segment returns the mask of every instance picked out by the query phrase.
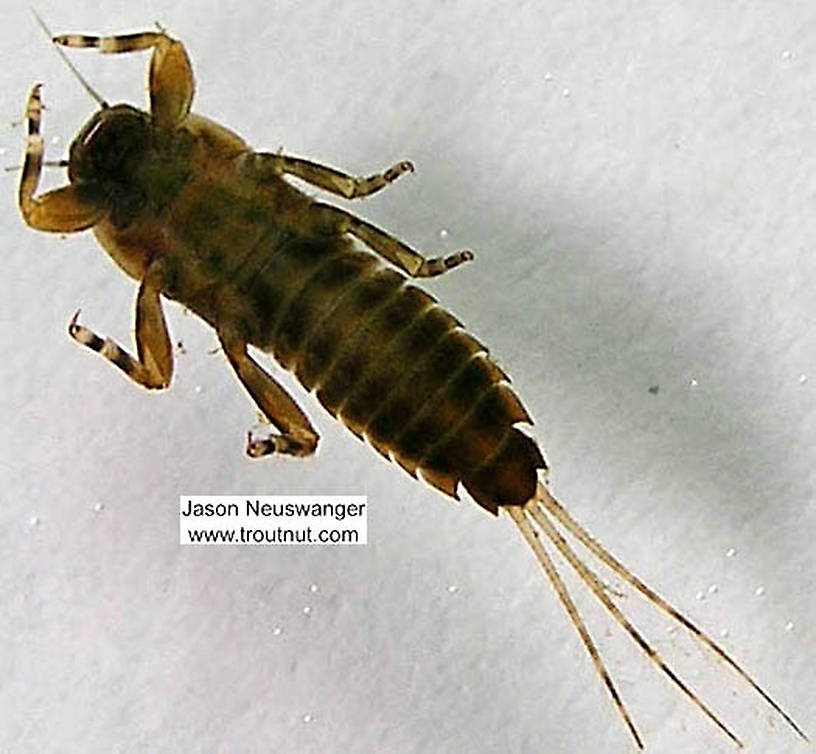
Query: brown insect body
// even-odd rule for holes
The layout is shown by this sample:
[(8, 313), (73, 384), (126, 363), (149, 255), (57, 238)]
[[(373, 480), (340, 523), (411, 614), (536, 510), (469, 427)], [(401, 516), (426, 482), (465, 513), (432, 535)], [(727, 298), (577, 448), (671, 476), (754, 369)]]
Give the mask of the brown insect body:
[[(107, 208), (107, 215), (94, 226), (94, 233), (115, 261), (132, 277), (140, 281), (150, 265), (159, 265), (163, 275), (156, 283), (161, 295), (179, 301), (211, 324), (224, 340), (240, 340), (270, 352), (310, 390), (315, 390), (322, 405), (358, 435), (365, 435), (385, 457), (392, 455), (411, 475), (418, 473), (452, 497), (460, 480), (481, 505), (495, 514), (502, 505), (522, 505), (534, 496), (538, 470), (545, 463), (534, 441), (512, 425), (531, 420), (484, 347), (462, 329), (459, 322), (400, 273), (383, 267), (373, 255), (358, 249), (314, 208), (315, 202), (260, 162), (242, 140), (217, 124), (192, 114), (169, 134), (154, 133), (148, 115), (121, 104), (96, 113), (72, 146), (69, 174)], [(100, 166), (111, 166), (111, 176), (100, 175)], [(123, 157), (122, 141), (130, 149)]]
[[(248, 442), (247, 451), (252, 457), (277, 452), (303, 456), (315, 451), (318, 437), (304, 413), (278, 383), (247, 354), (248, 344), (269, 352), (359, 437), (366, 437), (379, 452), (453, 497), (460, 482), (480, 505), (495, 515), (501, 507), (509, 514), (551, 582), (638, 747), (643, 742), (544, 543), (552, 545), (645, 654), (688, 698), (738, 746), (741, 742), (659, 656), (618, 607), (597, 575), (580, 559), (563, 534), (568, 535), (726, 662), (805, 739), (805, 734), (766, 692), (715, 642), (593, 539), (538, 480), (538, 470), (547, 468), (536, 443), (515, 425), (532, 422), (503, 372), (458, 321), (398, 271), (381, 265), (378, 255), (412, 277), (434, 276), (473, 258), (468, 251), (430, 260), (381, 230), (347, 212), (307, 197), (284, 179), (287, 174), (349, 199), (371, 195), (414, 168), (407, 161), (367, 178), (355, 178), (328, 167), (286, 155), (254, 152), (234, 132), (191, 112), (193, 75), (184, 47), (161, 31), (111, 37), (55, 36), (57, 45), (98, 48), (109, 53), (151, 49), (149, 114), (127, 105), (108, 106), (83, 80), (83, 84), (101, 105), (70, 146), (69, 185), (37, 196), (43, 160), (40, 85), (34, 86), (27, 103), (28, 140), (18, 196), (24, 221), (39, 230), (65, 233), (91, 229), (116, 263), (140, 284), (136, 305), (136, 357), (71, 319), (69, 335), (111, 362), (134, 381), (147, 388), (167, 388), (173, 373), (173, 350), (161, 307), (161, 296), (177, 300), (213, 326), (240, 381), (280, 434)], [(354, 246), (351, 236), (367, 245), (377, 257)]]

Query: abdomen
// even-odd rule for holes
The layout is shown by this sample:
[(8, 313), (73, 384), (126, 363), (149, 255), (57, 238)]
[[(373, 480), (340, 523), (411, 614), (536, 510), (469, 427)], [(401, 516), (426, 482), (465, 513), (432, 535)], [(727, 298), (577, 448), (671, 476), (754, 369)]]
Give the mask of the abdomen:
[(322, 405), (358, 436), (365, 436), (377, 450), (453, 497), (460, 481), (479, 504), (495, 513), (500, 505), (522, 505), (534, 495), (538, 469), (547, 467), (535, 442), (513, 425), (531, 420), (509, 385), (506, 376), (489, 357), (485, 348), (463, 330), (459, 322), (437, 304), (434, 298), (408, 282), (402, 274), (382, 266), (374, 256), (357, 250), (344, 238), (330, 235), (280, 239), (241, 281), (242, 313), (233, 323), (245, 340), (272, 353), (280, 364), (294, 373), (306, 388), (315, 392)]

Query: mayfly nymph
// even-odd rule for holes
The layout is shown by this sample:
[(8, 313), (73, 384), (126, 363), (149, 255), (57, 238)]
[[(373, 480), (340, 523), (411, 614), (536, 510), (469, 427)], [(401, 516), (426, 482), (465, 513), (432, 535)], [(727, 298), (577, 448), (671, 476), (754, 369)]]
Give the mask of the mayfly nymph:
[(246, 350), (250, 344), (268, 353), (315, 395), (326, 410), (388, 459), (455, 499), (460, 485), (490, 514), (505, 513), (515, 524), (548, 577), (638, 747), (643, 741), (547, 549), (552, 545), (643, 652), (738, 747), (742, 742), (671, 669), (626, 617), (598, 575), (578, 557), (568, 535), (731, 666), (804, 739), (805, 734), (782, 708), (710, 637), (634, 575), (584, 530), (552, 495), (541, 479), (548, 468), (536, 442), (518, 426), (533, 423), (502, 369), (450, 313), (407, 279), (440, 275), (474, 258), (468, 250), (430, 260), (388, 233), (346, 211), (306, 196), (286, 180), (287, 175), (348, 200), (370, 196), (414, 169), (406, 160), (370, 177), (354, 177), (333, 168), (281, 153), (254, 152), (239, 135), (191, 111), (195, 80), (184, 45), (160, 30), (114, 36), (58, 35), (52, 41), (60, 48), (94, 48), (109, 55), (150, 49), (148, 111), (125, 104), (109, 105), (72, 69), (99, 107), (71, 144), (67, 161), (68, 185), (37, 195), (43, 163), (41, 84), (33, 86), (26, 105), (27, 141), (18, 199), (23, 219), (33, 229), (68, 234), (89, 229), (120, 268), (139, 283), (135, 317), (136, 356), (81, 324), (77, 312), (67, 330), (73, 339), (104, 357), (136, 383), (151, 390), (169, 387), (173, 372), (173, 350), (160, 298), (174, 299), (211, 325), (240, 382), (277, 432), (261, 439), (250, 436), (246, 451), (253, 457), (279, 453), (305, 457), (315, 452), (319, 437), (298, 404)]

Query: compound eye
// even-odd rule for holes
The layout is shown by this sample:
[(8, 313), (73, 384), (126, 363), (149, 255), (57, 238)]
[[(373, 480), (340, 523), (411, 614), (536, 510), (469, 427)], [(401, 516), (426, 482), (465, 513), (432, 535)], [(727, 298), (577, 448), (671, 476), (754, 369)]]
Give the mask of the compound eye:
[(97, 120), (91, 127), (85, 135), (82, 141), (82, 146), (88, 146), (99, 130), (102, 124), (102, 120)]
[(133, 160), (138, 161), (143, 155), (146, 144), (147, 134), (142, 123), (133, 118), (121, 117), (100, 122), (96, 127), (92, 127), (83, 143), (84, 147), (88, 152), (98, 173), (110, 179), (119, 180), (125, 177), (119, 173), (131, 169)]

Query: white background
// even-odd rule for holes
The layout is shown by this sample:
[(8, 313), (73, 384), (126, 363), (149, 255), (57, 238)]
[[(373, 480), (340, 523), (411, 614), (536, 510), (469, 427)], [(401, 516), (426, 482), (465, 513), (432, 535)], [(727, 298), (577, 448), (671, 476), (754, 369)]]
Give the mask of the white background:
[[(714, 633), (810, 732), (816, 736), (814, 563), (816, 406), (816, 12), (809, 2), (420, 2), (110, 3), (37, 2), (55, 32), (140, 30), (158, 20), (188, 45), (199, 83), (194, 109), (227, 124), (260, 148), (279, 148), (365, 174), (410, 157), (418, 172), (354, 209), (432, 256), (472, 247), (476, 262), (428, 285), (485, 342), (514, 377), (553, 468), (553, 488), (574, 514), (627, 563)], [(80, 305), (85, 324), (130, 346), (135, 285), (112, 267), (88, 233), (64, 239), (24, 229), (15, 206), (16, 172), (3, 177), (2, 369), (0, 750), (15, 752), (472, 752), (627, 752), (632, 746), (560, 606), (508, 519), (494, 520), (468, 501), (456, 506), (387, 463), (330, 420), (310, 397), (292, 388), (323, 434), (320, 453), (308, 461), (245, 458), (244, 434), (256, 415), (205, 325), (168, 305), (173, 338), (184, 342), (173, 388), (150, 396), (69, 340), (64, 327)], [(364, 548), (191, 548), (177, 545), (178, 494), (367, 494), (370, 544)], [(24, 141), (19, 119), (31, 83), (44, 81), (48, 156), (57, 160), (94, 107), (44, 40), (23, 3), (4, 12), (2, 96), (4, 162), (17, 163)], [(732, 746), (642, 659), (606, 616), (580, 599), (651, 752), (729, 752)], [(757, 752), (798, 752), (805, 747), (734, 675), (664, 622), (644, 619), (657, 645)], [(145, 55), (116, 59), (78, 50), (72, 57), (107, 99), (143, 102)], [(50, 170), (49, 185), (64, 183), (64, 171)], [(638, 598), (620, 602), (640, 617)]]

